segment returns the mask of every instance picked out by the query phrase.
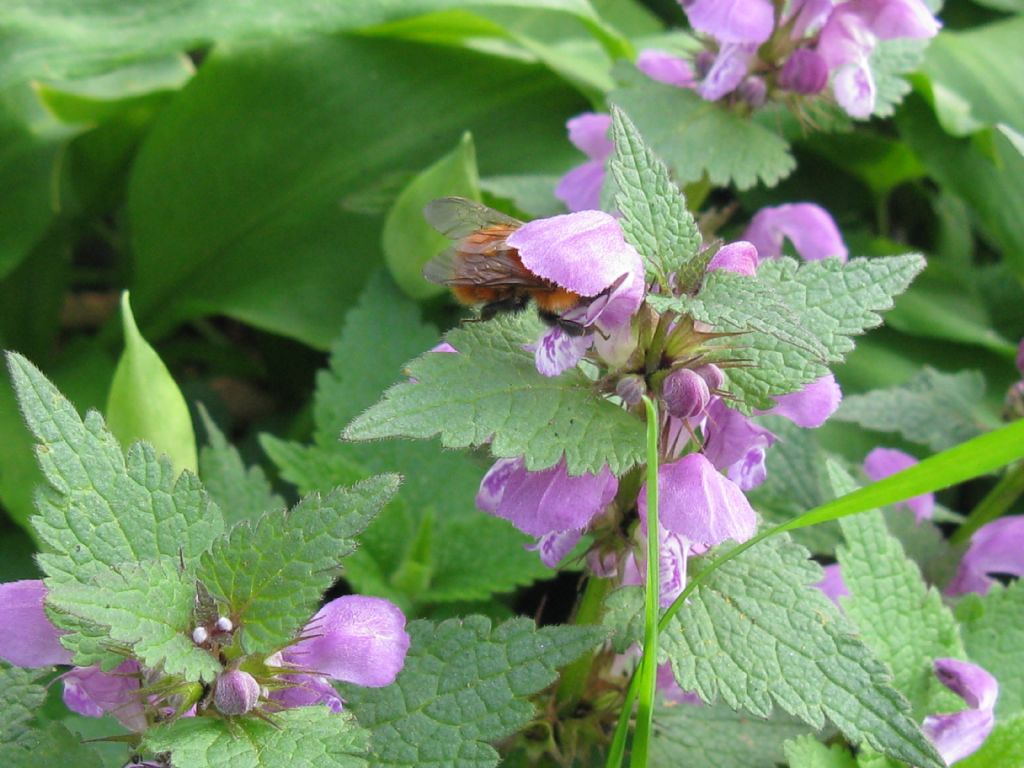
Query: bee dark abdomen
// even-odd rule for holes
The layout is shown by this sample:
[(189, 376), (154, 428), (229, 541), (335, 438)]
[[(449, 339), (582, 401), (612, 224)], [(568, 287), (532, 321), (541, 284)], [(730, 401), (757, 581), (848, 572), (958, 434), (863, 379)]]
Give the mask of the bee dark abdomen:
[(481, 320), (488, 320), (502, 313), (516, 313), (525, 309), (529, 302), (530, 298), (528, 294), (514, 293), (503, 298), (485, 303), (481, 309), (480, 316)]

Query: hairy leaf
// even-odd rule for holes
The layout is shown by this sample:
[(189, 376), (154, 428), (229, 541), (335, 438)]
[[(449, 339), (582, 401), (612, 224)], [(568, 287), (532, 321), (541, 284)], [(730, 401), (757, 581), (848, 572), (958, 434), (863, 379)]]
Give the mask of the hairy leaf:
[(847, 396), (833, 418), (840, 421), (854, 422), (868, 429), (884, 432), (897, 432), (908, 441), (926, 445), (937, 452), (979, 435), (984, 429), (977, 416), (977, 407), (983, 400), (985, 389), (985, 378), (977, 371), (963, 371), (949, 375), (926, 366), (919, 374), (898, 387), (874, 390), (864, 394)]
[(315, 611), (319, 598), (334, 580), (340, 560), (355, 550), (354, 536), (362, 531), (377, 512), (395, 493), (400, 479), (394, 475), (386, 475), (366, 480), (350, 488), (339, 488), (322, 497), (318, 494), (307, 496), (289, 511), (266, 514), (254, 522), (245, 521), (235, 526), (227, 537), (218, 540), (202, 558), (197, 575), (213, 596), (227, 603), (237, 626), (241, 626), (243, 646), (247, 652), (270, 651), (283, 646)]
[(788, 762), (790, 768), (856, 768), (857, 762), (846, 748), (842, 745), (834, 744), (830, 747), (818, 741), (812, 736), (807, 735), (785, 743), (785, 758)]
[(920, 766), (941, 767), (941, 760), (910, 716), (908, 702), (891, 684), (891, 678), (882, 664), (855, 634), (855, 629), (820, 591), (809, 587), (821, 579), (821, 569), (807, 558), (807, 552), (783, 535), (761, 542), (716, 570), (674, 617), (661, 639), (681, 688), (696, 691), (706, 701), (723, 700), (727, 705), (767, 717), (775, 704), (819, 730), (830, 719), (853, 744), (864, 742), (889, 755)]
[(15, 743), (23, 743), (36, 710), (42, 705), (46, 698), (46, 686), (38, 680), (44, 674), (39, 670), (18, 668), (9, 666), (5, 663), (0, 663), (0, 710), (5, 714), (0, 720), (0, 744)]
[(641, 460), (644, 454), (644, 426), (637, 418), (596, 394), (590, 381), (577, 369), (549, 379), (537, 373), (532, 354), (522, 348), (533, 340), (539, 324), (519, 315), (453, 329), (445, 338), (460, 354), (428, 353), (408, 364), (409, 375), (417, 380), (396, 385), (386, 392), (383, 400), (353, 421), (342, 435), (347, 440), (366, 440), (400, 436), (424, 438), (439, 434), (445, 447), (460, 448), (489, 444), (495, 457), (523, 456), (529, 470), (545, 469), (565, 458), (569, 474), (598, 473), (605, 464), (618, 476)]
[(1019, 580), (1007, 587), (995, 586), (984, 596), (973, 594), (965, 595), (956, 606), (956, 614), (961, 623), (964, 642), (970, 659), (994, 675), (1000, 684), (999, 697), (996, 706), (997, 719), (1024, 712), (1024, 604), (1024, 582)]
[(601, 628), (562, 626), (537, 629), (531, 621), (519, 617), (492, 628), (490, 620), (478, 615), (459, 620), (449, 620), (436, 625), (420, 620), (409, 625), (412, 644), (403, 669), (394, 685), (379, 689), (347, 687), (345, 697), (362, 725), (372, 730), (373, 766), (459, 766), (463, 768), (491, 768), (499, 763), (499, 755), (490, 743), (511, 735), (535, 715), (535, 706), (527, 699), (555, 680), (557, 668), (569, 663), (604, 639), (604, 632)]

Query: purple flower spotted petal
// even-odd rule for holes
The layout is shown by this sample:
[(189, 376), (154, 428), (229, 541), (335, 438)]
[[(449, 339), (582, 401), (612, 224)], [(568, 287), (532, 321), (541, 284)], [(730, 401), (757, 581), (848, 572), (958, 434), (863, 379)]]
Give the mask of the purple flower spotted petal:
[(709, 35), (722, 43), (740, 43), (759, 44), (764, 42), (770, 37), (774, 27), (774, 10), (772, 0), (682, 0), (682, 5), (691, 25), (695, 30)]
[(697, 89), (702, 98), (709, 101), (715, 101), (734, 91), (746, 77), (750, 63), (755, 54), (756, 45), (728, 44), (722, 47), (709, 70)]
[(753, 244), (747, 241), (742, 240), (727, 244), (717, 251), (708, 264), (707, 270), (724, 270), (747, 276), (752, 276), (756, 274), (759, 257), (757, 249)]
[(284, 675), (279, 678), (289, 686), (271, 692), (269, 699), (278, 702), (283, 708), (290, 708), (319, 705), (325, 705), (332, 711), (336, 713), (343, 711), (343, 701), (329, 681), (322, 677), (306, 674), (297, 674), (293, 675)]
[(112, 715), (128, 729), (137, 732), (144, 731), (148, 726), (145, 713), (138, 675), (139, 665), (131, 659), (122, 663), (110, 673), (102, 672), (98, 666), (88, 667), (75, 667), (61, 677), (63, 685), (63, 700), (66, 706), (76, 713), (91, 717), (100, 717), (106, 714)]
[(508, 244), (518, 250), (523, 264), (529, 271), (562, 287), (586, 297), (593, 297), (610, 287), (623, 275), (642, 274), (642, 261), (635, 249), (626, 242), (619, 222), (613, 216), (600, 211), (590, 210), (536, 220), (526, 223), (507, 238)]
[[(660, 521), (667, 531), (676, 534), (692, 544), (710, 547), (729, 539), (742, 543), (755, 533), (757, 522), (756, 515), (740, 488), (726, 477), (722, 476), (702, 454), (690, 454), (674, 462), (663, 465), (658, 470)], [(641, 518), (647, 520), (646, 484), (639, 493), (638, 504)]]
[(582, 537), (582, 532), (578, 530), (567, 530), (569, 531), (552, 532), (539, 537), (535, 544), (527, 547), (527, 551), (537, 551), (542, 562), (550, 568), (557, 568), (558, 564), (569, 554)]
[(965, 700), (969, 709), (954, 713), (930, 715), (923, 721), (922, 730), (934, 745), (948, 766), (974, 753), (987, 738), (995, 724), (994, 708), (998, 694), (998, 684), (994, 677), (981, 667), (971, 663), (950, 658), (935, 659), (934, 670), (940, 682)]
[[(681, 536), (670, 531), (660, 524), (659, 529), (659, 584), (660, 588), (659, 603), (662, 608), (670, 606), (685, 588), (688, 557), (695, 552), (692, 544)], [(647, 550), (646, 535), (646, 504), (642, 513), (642, 525), (638, 532), (638, 547), (639, 557), (631, 552), (627, 557), (623, 566), (622, 585), (644, 585), (647, 579), (646, 560), (645, 554)]]
[(601, 473), (570, 477), (567, 473), (564, 459), (555, 466), (545, 470), (534, 472), (527, 471), (521, 459), (500, 459), (483, 478), (476, 500), (479, 508), (510, 521), (520, 530), (535, 537), (541, 537), (553, 532), (582, 530), (612, 502), (618, 489), (618, 481), (606, 465)]
[(824, 575), (822, 580), (814, 585), (819, 589), (831, 600), (838, 606), (840, 597), (849, 596), (849, 591), (842, 577), (841, 566), (837, 563), (829, 565), (823, 567)]
[(987, 574), (993, 573), (1006, 574), (1019, 577), (1024, 575), (1024, 516), (1007, 516), (986, 524), (972, 535), (968, 549), (962, 558), (955, 576), (945, 591), (947, 595), (958, 595), (973, 592), (985, 595), (997, 581)]
[(16, 666), (25, 667), (43, 667), (58, 664), (71, 664), (72, 654), (60, 644), (59, 638), (62, 633), (49, 621), (44, 609), (44, 601), (47, 591), (42, 580), (22, 580), (0, 584), (0, 625), (6, 629), (0, 636), (0, 657)]
[[(917, 464), (919, 462), (914, 457), (900, 450), (879, 447), (871, 451), (865, 459), (863, 467), (865, 474), (873, 481), (877, 481)], [(900, 502), (913, 511), (917, 522), (926, 519), (930, 519), (934, 513), (934, 494), (926, 493)]]
[(652, 79), (667, 84), (682, 88), (692, 88), (696, 85), (695, 75), (691, 66), (685, 59), (664, 51), (647, 49), (640, 52), (635, 63), (638, 69)]
[(410, 640), (405, 630), (405, 617), (399, 608), (389, 601), (381, 598), (350, 595), (331, 600), (317, 612), (303, 630), (304, 639), (284, 651), (281, 656), (286, 663), (325, 674), (335, 679), (367, 687), (381, 687), (391, 684), (403, 667)]
[(873, 113), (877, 94), (874, 79), (867, 60), (864, 58), (839, 66), (833, 77), (833, 93), (839, 106), (852, 117), (859, 119), (867, 119)]
[(805, 260), (810, 261), (833, 257), (846, 261), (848, 252), (837, 227), (831, 216), (820, 206), (810, 203), (797, 203), (763, 208), (754, 216), (744, 233), (743, 237), (754, 245), (760, 258), (776, 258), (782, 254), (783, 239), (789, 239), (797, 253)]
[(777, 405), (765, 413), (783, 416), (802, 428), (818, 428), (837, 410), (842, 399), (842, 393), (833, 375), (831, 373), (808, 384), (800, 391), (774, 397)]
[(730, 479), (737, 483), (742, 490), (749, 490), (761, 484), (765, 478), (765, 451), (777, 438), (772, 432), (755, 424), (737, 411), (727, 407), (720, 398), (715, 398), (707, 410), (707, 420), (705, 431), (704, 455), (715, 467), (728, 473)]
[(546, 330), (539, 339), (534, 349), (535, 364), (538, 372), (547, 377), (555, 377), (574, 367), (583, 359), (593, 340), (590, 335), (576, 336), (566, 333), (562, 328), (554, 327)]

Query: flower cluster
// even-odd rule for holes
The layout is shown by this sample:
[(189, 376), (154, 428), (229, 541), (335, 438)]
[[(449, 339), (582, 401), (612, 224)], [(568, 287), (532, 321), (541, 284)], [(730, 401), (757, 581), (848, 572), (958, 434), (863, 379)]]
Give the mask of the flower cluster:
[(766, 0), (681, 0), (692, 28), (706, 36), (707, 47), (691, 61), (660, 50), (642, 51), (636, 66), (651, 78), (681, 88), (694, 89), (704, 99), (714, 101), (724, 99), (756, 109), (777, 95), (815, 96), (829, 89), (838, 105), (853, 118), (867, 118), (874, 112), (877, 91), (869, 60), (879, 41), (902, 38), (925, 39), (936, 35), (940, 26), (922, 0), (796, 0), (784, 15), (776, 15), (777, 3)]
[[(343, 702), (327, 678), (376, 688), (392, 683), (403, 666), (410, 639), (404, 628), (406, 619), (400, 610), (386, 599), (347, 595), (325, 604), (306, 625), (293, 645), (264, 658), (242, 655), (235, 644), (236, 628), (230, 617), (220, 616), (192, 628), (192, 641), (229, 660), (209, 691), (201, 686), (171, 679), (129, 657), (109, 673), (97, 666), (73, 667), (61, 675), (64, 703), (73, 711), (92, 718), (110, 714), (131, 731), (143, 732), (150, 724), (176, 717), (202, 715), (208, 709), (226, 716), (240, 716), (258, 709), (267, 713), (300, 706), (323, 705), (340, 712)], [(0, 657), (15, 665), (32, 668), (72, 664), (72, 653), (60, 643), (62, 632), (49, 621), (44, 607), (47, 591), (42, 580), (25, 580), (0, 584), (0, 622), (16, 630), (0, 636)]]

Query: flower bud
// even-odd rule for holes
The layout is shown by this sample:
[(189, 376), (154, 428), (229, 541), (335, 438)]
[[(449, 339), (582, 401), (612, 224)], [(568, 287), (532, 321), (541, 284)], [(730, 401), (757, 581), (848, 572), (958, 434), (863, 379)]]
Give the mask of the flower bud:
[(226, 633), (232, 631), (234, 627), (233, 623), (230, 618), (221, 616), (218, 619), (215, 626), (218, 631)]
[(765, 82), (762, 78), (756, 76), (746, 77), (739, 87), (738, 91), (741, 98), (751, 107), (755, 109), (764, 105), (767, 95), (767, 88)]
[(680, 369), (669, 374), (664, 381), (662, 387), (662, 397), (668, 410), (672, 415), (682, 419), (691, 419), (699, 417), (705, 410), (710, 400), (710, 393), (707, 382), (697, 373), (690, 369)]
[(779, 77), (779, 86), (783, 89), (802, 94), (816, 94), (824, 89), (828, 81), (828, 67), (823, 57), (816, 52), (809, 49), (802, 48), (795, 50), (785, 63)]
[(709, 364), (700, 367), (694, 370), (706, 383), (710, 391), (721, 390), (725, 383), (725, 374), (717, 365)]
[(215, 708), (224, 715), (233, 716), (245, 714), (254, 708), (259, 700), (261, 691), (260, 686), (253, 676), (246, 672), (237, 669), (227, 671), (218, 678), (214, 698)]
[(621, 378), (616, 385), (616, 394), (628, 405), (633, 406), (639, 404), (642, 398), (647, 392), (647, 388), (646, 383), (643, 377), (637, 374), (629, 374)]
[(198, 626), (193, 629), (192, 636), (193, 642), (197, 645), (202, 645), (206, 643), (209, 638), (209, 632), (204, 626)]

